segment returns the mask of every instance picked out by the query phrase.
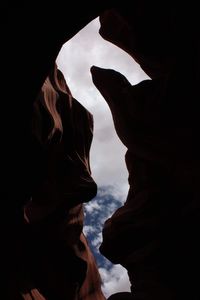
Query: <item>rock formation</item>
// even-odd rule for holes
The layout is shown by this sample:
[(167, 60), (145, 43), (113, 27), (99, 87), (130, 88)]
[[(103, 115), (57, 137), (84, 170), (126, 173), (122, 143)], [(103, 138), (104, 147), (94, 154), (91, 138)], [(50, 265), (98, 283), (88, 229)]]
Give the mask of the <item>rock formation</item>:
[[(101, 250), (111, 261), (120, 263), (128, 269), (132, 287), (132, 294), (115, 295), (113, 299), (134, 298), (149, 299), (185, 299), (196, 300), (200, 298), (198, 289), (199, 253), (198, 239), (199, 229), (199, 157), (198, 134), (199, 112), (198, 108), (199, 86), (199, 17), (196, 3), (145, 1), (86, 1), (77, 3), (58, 0), (56, 3), (48, 1), (21, 1), (17, 3), (6, 2), (1, 5), (2, 17), (1, 27), (2, 91), (6, 92), (1, 102), (2, 115), (1, 122), (1, 170), (2, 174), (1, 229), (1, 268), (4, 279), (2, 293), (4, 299), (22, 299), (18, 293), (21, 281), (26, 288), (26, 292), (32, 289), (32, 298), (43, 299), (42, 292), (36, 289), (36, 284), (27, 274), (27, 265), (31, 262), (38, 287), (43, 274), (50, 274), (51, 287), (63, 295), (68, 288), (67, 299), (74, 299), (75, 289), (72, 282), (82, 283), (85, 277), (86, 266), (82, 259), (74, 255), (74, 249), (52, 245), (52, 237), (43, 243), (43, 234), (50, 232), (48, 228), (34, 226), (39, 222), (49, 219), (56, 207), (53, 201), (48, 204), (48, 211), (41, 208), (47, 205), (43, 198), (35, 202), (39, 186), (45, 193), (46, 185), (41, 186), (41, 181), (49, 173), (52, 193), (54, 186), (55, 166), (61, 162), (55, 162), (48, 172), (45, 171), (52, 154), (57, 151), (63, 156), (63, 149), (58, 149), (51, 144), (47, 156), (40, 144), (32, 136), (32, 121), (33, 103), (50, 71), (63, 44), (73, 36), (90, 21), (100, 15), (102, 37), (112, 42), (126, 51), (140, 64), (142, 68), (153, 80), (143, 82), (136, 86), (131, 86), (126, 79), (118, 73), (96, 69), (92, 70), (94, 81), (110, 105), (117, 131), (124, 144), (129, 148), (126, 157), (129, 174), (130, 189), (126, 204), (116, 212), (105, 224), (104, 239)], [(54, 280), (63, 257), (66, 259), (65, 266), (71, 266), (72, 272), (68, 278), (63, 265), (63, 281), (69, 285)], [(42, 142), (46, 132), (50, 133), (52, 128), (62, 129), (59, 123), (54, 123), (52, 119), (47, 118), (47, 126), (40, 137)], [(30, 222), (29, 227), (24, 226), (23, 207)], [(59, 129), (53, 135), (56, 144), (61, 137)], [(48, 292), (47, 281), (41, 288), (46, 295)], [(70, 207), (66, 207), (66, 201), (56, 202), (69, 211)], [(40, 260), (44, 270), (37, 270)], [(29, 241), (30, 247), (25, 246), (23, 241)], [(16, 276), (23, 265), (25, 270)], [(57, 259), (48, 264), (49, 258)], [(38, 120), (35, 129), (42, 124)], [(33, 257), (39, 257), (34, 265)], [(62, 184), (57, 181), (63, 194)], [(63, 216), (58, 215), (58, 220), (63, 220)], [(43, 253), (38, 248), (41, 242)], [(48, 116), (47, 111), (43, 110), (43, 115)], [(81, 109), (75, 100), (74, 105)], [(33, 202), (29, 202), (34, 193)], [(105, 81), (107, 77), (110, 87)], [(21, 278), (22, 274), (26, 274), (25, 278)], [(56, 298), (51, 295), (47, 299)], [(115, 88), (119, 93), (116, 97)], [(34, 243), (36, 237), (40, 240)]]
[(105, 299), (101, 291), (101, 281), (95, 261), (82, 230), (84, 217), (82, 203), (91, 200), (96, 194), (97, 187), (91, 176), (89, 160), (89, 152), (92, 139), (93, 125), (93, 117), (77, 100), (72, 97), (61, 71), (55, 67), (45, 81), (34, 103), (34, 108), (32, 116), (32, 144), (35, 150), (33, 154), (34, 165), (32, 169), (37, 179), (32, 184), (32, 192), (31, 196), (24, 205), (24, 223), (12, 243), (16, 251), (10, 271), (10, 289), (13, 294), (11, 300), (21, 296), (25, 299), (83, 299), (88, 300), (97, 299), (101, 300)]
[[(196, 101), (198, 78), (198, 69), (194, 62), (199, 61), (198, 45), (195, 37), (196, 27), (189, 37), (190, 43), (183, 48), (184, 27), (193, 25), (184, 23), (182, 9), (178, 10), (176, 5), (172, 7), (166, 4), (167, 10), (163, 9), (159, 5), (143, 1), (137, 4), (136, 10), (127, 10), (122, 5), (116, 9), (108, 11), (100, 16), (101, 23), (100, 34), (106, 39), (125, 50), (137, 61), (152, 80), (146, 80), (136, 85), (131, 85), (123, 75), (113, 70), (91, 67), (93, 81), (108, 104), (111, 110), (116, 131), (121, 140), (128, 149), (126, 155), (126, 162), (129, 173), (129, 180), (130, 188), (125, 204), (115, 212), (105, 223), (103, 231), (103, 241), (100, 249), (101, 253), (114, 263), (121, 263), (128, 271), (131, 284), (131, 294), (122, 293), (111, 296), (110, 299), (143, 299), (154, 300), (196, 299), (200, 297), (198, 289), (198, 270), (200, 266), (198, 239), (200, 209), (199, 198), (199, 170), (200, 166), (198, 154), (199, 148), (196, 137), (197, 131), (197, 105)], [(181, 60), (186, 53), (195, 54), (189, 64), (184, 65), (184, 74)]]
[[(2, 298), (12, 300), (17, 299), (18, 284), (12, 270), (17, 270), (21, 268), (20, 252), (23, 260), (28, 256), (26, 264), (31, 261), (31, 257), (23, 251), (23, 242), (19, 251), (20, 241), (24, 240), (24, 227), (23, 208), (27, 203), (44, 175), (46, 160), (43, 150), (33, 137), (31, 123), (33, 108), (33, 103), (41, 88), (44, 81), (53, 67), (57, 56), (63, 44), (72, 37), (89, 22), (99, 15), (106, 6), (105, 1), (96, 1), (95, 5), (91, 5), (91, 1), (70, 4), (66, 1), (51, 2), (47, 1), (38, 2), (34, 1), (20, 1), (19, 3), (7, 2), (2, 4), (1, 9), (2, 14), (1, 23), (1, 38), (2, 78), (1, 82), (4, 92), (1, 109), (2, 113), (1, 124), (2, 131), (1, 142), (1, 179), (2, 194), (1, 205), (1, 268), (5, 283), (3, 283)], [(74, 275), (78, 281), (82, 282), (85, 275), (85, 263), (75, 257), (71, 264), (79, 265), (79, 272)], [(74, 101), (77, 110), (81, 113), (81, 106)], [(88, 199), (93, 195), (86, 195), (81, 201)], [(74, 199), (74, 205), (78, 203), (80, 199)], [(49, 208), (49, 212), (55, 208), (54, 204)], [(68, 294), (67, 299), (75, 299)], [(84, 118), (87, 119), (86, 114), (83, 109)], [(61, 150), (52, 148), (53, 151)], [(34, 289), (33, 293), (39, 294)], [(45, 117), (47, 112), (43, 111)], [(50, 128), (46, 127), (44, 131)], [(34, 248), (38, 247), (36, 243)], [(82, 272), (80, 266), (82, 264)]]

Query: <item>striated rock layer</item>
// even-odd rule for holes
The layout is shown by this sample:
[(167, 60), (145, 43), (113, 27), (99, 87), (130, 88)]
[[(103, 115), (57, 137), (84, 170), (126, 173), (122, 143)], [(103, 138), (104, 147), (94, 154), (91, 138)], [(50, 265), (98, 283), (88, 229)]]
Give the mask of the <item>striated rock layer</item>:
[[(38, 276), (38, 281), (43, 277), (47, 279), (43, 289), (48, 290), (47, 286), (57, 291), (61, 289), (61, 294), (65, 283), (72, 291), (64, 299), (74, 299), (75, 286), (71, 285), (72, 281), (77, 281), (80, 288), (86, 274), (86, 265), (82, 258), (91, 262), (91, 268), (97, 270), (87, 249), (86, 242), (77, 241), (82, 229), (82, 209), (80, 203), (88, 201), (95, 195), (96, 187), (91, 183), (84, 186), (85, 182), (73, 182), (80, 177), (79, 171), (83, 172), (83, 166), (88, 160), (82, 161), (83, 150), (87, 158), (89, 146), (91, 139), (91, 117), (77, 101), (73, 100), (73, 109), (69, 115), (69, 107), (62, 108), (62, 125), (65, 129), (61, 135), (72, 142), (64, 146), (64, 140), (60, 145), (58, 142), (61, 136), (58, 129), (47, 139), (54, 127), (62, 129), (59, 118), (55, 124), (42, 104), (33, 108), (33, 104), (46, 78), (53, 67), (57, 56), (63, 44), (71, 38), (89, 22), (99, 15), (108, 5), (108, 1), (96, 1), (93, 6), (90, 1), (70, 4), (66, 1), (51, 2), (45, 1), (21, 1), (17, 3), (2, 3), (1, 10), (2, 14), (1, 23), (1, 41), (2, 75), (1, 84), (5, 95), (2, 99), (1, 138), (1, 185), (2, 189), (1, 200), (1, 268), (4, 279), (2, 286), (2, 297), (9, 300), (20, 299), (19, 290), (22, 279), (15, 280), (22, 271), (22, 264), (26, 269), (25, 273), (28, 278), (27, 269), (32, 264)], [(42, 248), (43, 237), (50, 234), (50, 227), (42, 230), (42, 226), (35, 226), (37, 222), (42, 222), (43, 218), (49, 218), (53, 211), (57, 210), (57, 205), (63, 207), (61, 216), (56, 217), (61, 224), (66, 217), (65, 212), (70, 210), (71, 218), (67, 217), (67, 222), (71, 222), (76, 217), (78, 224), (73, 237), (80, 246), (76, 251), (81, 252), (75, 255), (74, 250), (60, 249), (59, 245), (54, 245), (53, 238), (49, 238), (49, 247), (46, 239)], [(72, 198), (66, 195), (69, 203), (59, 200), (55, 205), (55, 194), (54, 189), (58, 184), (62, 194), (67, 192), (63, 185), (66, 180), (73, 193), (78, 185), (81, 190)], [(36, 141), (32, 134), (32, 114), (34, 108), (37, 112), (37, 121), (35, 125), (37, 133), (42, 130)], [(35, 225), (30, 222), (27, 235), (24, 226), (23, 207), (26, 206), (26, 214)], [(35, 201), (33, 200), (48, 194), (51, 200), (48, 204), (36, 205), (41, 199)], [(41, 282), (32, 284), (32, 279), (27, 278), (27, 283), (22, 285), (28, 289), (41, 286)], [(86, 288), (80, 293), (89, 296), (93, 289), (92, 284), (86, 287), (87, 283), (83, 283)], [(76, 151), (75, 164), (65, 154), (74, 151), (74, 146)], [(46, 297), (47, 299), (61, 299), (58, 295)], [(58, 240), (62, 239), (57, 236), (60, 230), (53, 225)], [(24, 243), (28, 238), (30, 246), (28, 251)], [(64, 100), (58, 100), (60, 106), (67, 105)], [(33, 290), (34, 297), (39, 295), (37, 290)], [(74, 212), (69, 209), (78, 206)], [(43, 261), (41, 269), (38, 260)], [(64, 273), (62, 283), (61, 281), (62, 275), (58, 272)], [(82, 133), (78, 130), (81, 123)], [(58, 173), (57, 164), (60, 169), (60, 176)], [(56, 279), (56, 275), (60, 279), (50, 284)], [(53, 264), (49, 265), (50, 256)], [(97, 271), (97, 287), (99, 281)], [(77, 137), (81, 139), (77, 144)], [(66, 224), (66, 231), (70, 226)], [(72, 175), (67, 174), (67, 169)], [(31, 196), (33, 201), (30, 206)], [(41, 118), (45, 120), (43, 125)], [(33, 231), (33, 239), (30, 231)], [(65, 269), (69, 269), (66, 275)], [(48, 281), (46, 275), (50, 276)], [(76, 140), (76, 145), (72, 145)], [(59, 96), (63, 95), (60, 91)]]
[(95, 261), (82, 230), (84, 217), (82, 203), (89, 201), (96, 195), (97, 186), (91, 176), (89, 160), (89, 153), (93, 132), (93, 117), (77, 100), (72, 97), (61, 71), (55, 67), (45, 81), (34, 103), (34, 110), (32, 116), (32, 144), (34, 148), (32, 169), (35, 173), (36, 180), (32, 185), (32, 194), (24, 206), (24, 223), (13, 241), (16, 252), (14, 258), (14, 262), (10, 267), (10, 290), (14, 294), (10, 298), (14, 299), (18, 295), (26, 299), (70, 299), (101, 300), (105, 299), (101, 291), (101, 281)]

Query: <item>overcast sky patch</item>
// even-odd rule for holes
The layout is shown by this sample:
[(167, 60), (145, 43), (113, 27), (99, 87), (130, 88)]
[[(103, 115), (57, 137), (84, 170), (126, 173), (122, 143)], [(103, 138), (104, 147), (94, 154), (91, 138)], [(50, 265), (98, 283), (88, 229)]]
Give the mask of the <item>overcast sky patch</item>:
[(106, 41), (98, 34), (100, 24), (98, 18), (89, 24), (63, 46), (58, 56), (57, 61), (58, 67), (63, 73), (74, 97), (93, 114), (94, 120), (94, 135), (90, 155), (92, 175), (98, 186), (98, 193), (97, 197), (85, 205), (85, 223), (84, 230), (98, 263), (103, 282), (103, 291), (106, 297), (119, 291), (130, 291), (130, 285), (126, 270), (120, 265), (113, 265), (104, 257), (100, 255), (98, 248), (102, 240), (102, 228), (105, 220), (111, 216), (117, 208), (125, 202), (128, 190), (128, 173), (125, 164), (124, 156), (126, 152), (126, 149), (119, 139), (115, 131), (111, 114), (107, 104), (94, 85), (92, 81), (90, 70), (91, 66), (94, 65), (105, 68), (110, 68), (120, 72), (125, 75), (131, 84), (136, 84), (149, 77), (141, 70), (139, 65), (126, 53), (121, 49)]

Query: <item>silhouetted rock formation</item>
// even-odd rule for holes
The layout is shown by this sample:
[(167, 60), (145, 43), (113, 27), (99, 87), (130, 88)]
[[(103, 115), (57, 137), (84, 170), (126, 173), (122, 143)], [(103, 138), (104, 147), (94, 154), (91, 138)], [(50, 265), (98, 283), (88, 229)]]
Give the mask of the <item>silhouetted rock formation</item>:
[[(192, 66), (194, 72), (196, 72), (194, 63), (199, 64), (198, 57), (198, 51), (199, 43), (197, 38), (199, 31), (199, 21), (197, 17), (195, 4), (191, 5), (182, 5), (177, 1), (173, 1), (169, 0), (164, 2), (142, 0), (127, 3), (119, 2), (114, 9), (108, 10), (100, 16), (101, 27), (99, 31), (102, 37), (118, 46), (131, 55), (140, 65), (143, 70), (152, 78), (165, 75), (178, 65), (180, 69), (175, 72), (179, 72), (184, 69), (183, 60), (188, 67), (187, 59)], [(186, 21), (189, 14), (194, 17), (190, 21)]]
[[(105, 224), (103, 231), (103, 242), (100, 248), (101, 252), (114, 263), (120, 263), (127, 269), (132, 286), (132, 295), (122, 294), (113, 295), (110, 299), (127, 299), (131, 298), (136, 299), (199, 299), (198, 283), (199, 277), (197, 273), (200, 267), (198, 234), (200, 226), (199, 177), (200, 164), (199, 157), (199, 147), (196, 137), (198, 133), (198, 113), (197, 102), (199, 75), (199, 28), (194, 5), (181, 6), (175, 2), (174, 4), (143, 1), (136, 1), (133, 11), (122, 3), (114, 9), (107, 11), (100, 16), (101, 27), (100, 32), (101, 36), (123, 49), (133, 57), (153, 80), (146, 80), (136, 85), (132, 86), (123, 75), (112, 70), (106, 70), (95, 67), (91, 69), (94, 83), (104, 97), (111, 109), (116, 130), (121, 140), (127, 148), (126, 162), (129, 173), (129, 181), (130, 187), (127, 199), (123, 207), (119, 208)], [(189, 13), (193, 16), (191, 22), (185, 22)]]
[[(6, 95), (1, 101), (2, 117), (1, 153), (2, 190), (1, 213), (1, 268), (4, 279), (5, 299), (13, 300), (22, 299), (18, 292), (22, 280), (28, 291), (36, 286), (27, 273), (28, 262), (32, 261), (31, 252), (37, 259), (33, 274), (38, 282), (44, 274), (52, 274), (49, 279), (52, 283), (52, 289), (68, 292), (67, 299), (74, 298), (75, 291), (72, 282), (83, 282), (85, 275), (85, 263), (74, 255), (74, 250), (67, 250), (61, 255), (63, 247), (52, 245), (52, 236), (47, 244), (43, 244), (43, 234), (52, 231), (47, 228), (35, 227), (34, 222), (40, 222), (44, 217), (51, 220), (50, 216), (56, 207), (54, 201), (43, 211), (43, 199), (37, 203), (40, 215), (33, 214), (33, 208), (28, 201), (33, 194), (37, 197), (37, 192), (44, 177), (47, 160), (46, 153), (33, 138), (31, 122), (33, 109), (33, 103), (53, 65), (62, 45), (90, 21), (101, 14), (101, 35), (129, 53), (153, 80), (144, 82), (133, 88), (120, 74), (94, 69), (95, 77), (100, 76), (102, 82), (98, 89), (112, 95), (109, 100), (118, 134), (129, 150), (126, 157), (130, 175), (130, 190), (126, 204), (114, 214), (106, 224), (102, 252), (114, 262), (121, 262), (129, 271), (131, 282), (136, 285), (136, 292), (142, 294), (140, 298), (150, 300), (150, 293), (156, 299), (173, 299), (172, 293), (176, 299), (199, 300), (198, 282), (199, 258), (198, 236), (199, 232), (199, 152), (198, 139), (199, 111), (198, 107), (199, 89), (199, 19), (197, 6), (194, 2), (186, 3), (175, 1), (160, 2), (156, 1), (98, 1), (70, 2), (58, 0), (56, 3), (48, 1), (22, 1), (18, 3), (5, 2), (1, 5), (2, 19), (1, 29), (2, 71), (2, 89)], [(72, 273), (68, 279), (63, 266), (63, 280), (69, 285), (54, 281), (58, 266), (63, 263), (63, 256), (67, 266), (71, 265)], [(28, 217), (33, 223), (30, 227), (24, 227), (23, 210), (25, 205)], [(44, 132), (51, 132), (53, 122), (49, 118)], [(62, 151), (51, 145), (48, 159), (51, 160), (51, 152)], [(128, 107), (129, 111), (118, 101), (120, 94)], [(54, 273), (48, 263), (49, 257), (59, 259), (52, 262)], [(56, 144), (61, 136), (58, 130), (54, 136)], [(40, 299), (39, 292), (33, 289), (33, 297)], [(48, 174), (56, 176), (55, 164)], [(29, 236), (31, 249), (27, 250), (24, 240), (28, 242)], [(38, 270), (40, 261), (48, 269)], [(107, 87), (104, 76), (107, 76), (111, 86)], [(40, 243), (44, 245), (43, 252), (38, 251)], [(42, 288), (48, 293), (48, 281)], [(114, 88), (120, 93), (115, 100)], [(58, 201), (66, 210), (66, 202)], [(75, 103), (77, 110), (81, 111), (80, 105)], [(127, 297), (126, 293), (115, 297)], [(58, 216), (58, 220), (63, 220), (63, 216)], [(137, 220), (139, 229), (133, 221)], [(95, 84), (100, 85), (97, 77)], [(22, 264), (26, 269), (21, 272)], [(27, 278), (20, 278), (25, 273)], [(72, 270), (80, 270), (78, 274)], [(34, 243), (36, 237), (40, 240)], [(149, 292), (148, 288), (155, 289)], [(124, 243), (120, 242), (121, 237)]]
[[(165, 104), (166, 83), (165, 79), (146, 80), (136, 85), (132, 86), (123, 75), (113, 70), (92, 67), (91, 70), (94, 83), (107, 102), (111, 110), (116, 130), (121, 140), (128, 149), (126, 155), (126, 162), (129, 173), (129, 181), (130, 187), (126, 203), (114, 213), (111, 218), (106, 221), (103, 231), (103, 242), (100, 248), (101, 253), (114, 263), (120, 263), (127, 269), (130, 279), (133, 299), (182, 299), (182, 297), (193, 299), (198, 295), (198, 288), (196, 274), (199, 267), (198, 243), (197, 238), (199, 227), (199, 162), (194, 145), (196, 141), (194, 137), (193, 127), (171, 127), (172, 118), (170, 114), (166, 115)], [(116, 299), (126, 299), (126, 294), (122, 295), (116, 295)], [(187, 283), (187, 288), (183, 290), (182, 285)], [(176, 122), (180, 122), (179, 115)], [(188, 140), (191, 147), (187, 146)]]
[[(90, 1), (86, 1), (78, 3), (69, 3), (66, 1), (58, 1), (55, 3), (43, 0), (42, 2), (32, 1), (20, 1), (19, 3), (7, 2), (2, 3), (1, 10), (2, 15), (1, 22), (1, 38), (2, 78), (1, 83), (6, 95), (2, 103), (1, 109), (2, 113), (1, 124), (2, 131), (1, 140), (1, 185), (2, 189), (1, 210), (1, 269), (5, 279), (4, 292), (2, 290), (2, 298), (12, 300), (17, 299), (18, 284), (12, 274), (13, 269), (20, 269), (21, 263), (19, 259), (18, 247), (23, 236), (24, 225), (23, 222), (23, 206), (27, 203), (44, 174), (40, 171), (46, 160), (39, 145), (33, 141), (31, 121), (34, 101), (41, 88), (44, 81), (53, 67), (57, 56), (63, 44), (72, 37), (89, 22), (99, 15), (102, 11), (108, 5), (108, 1), (97, 1), (92, 6)], [(85, 264), (82, 272), (80, 269), (78, 275), (80, 282), (85, 275)], [(81, 109), (79, 104), (74, 101), (74, 105), (81, 115)], [(28, 258), (26, 264), (32, 259), (27, 253)], [(80, 262), (75, 259), (75, 264)], [(66, 299), (71, 299), (69, 294)], [(23, 246), (21, 246), (23, 252)]]
[(30, 156), (32, 156), (32, 147), (30, 123), (33, 103), (45, 79), (52, 68), (59, 52), (63, 44), (72, 37), (89, 22), (99, 15), (100, 12), (107, 6), (104, 1), (97, 1), (93, 7), (89, 0), (79, 4), (79, 9), (77, 9), (77, 3), (71, 3), (70, 8), (67, 1), (59, 1), (55, 3), (43, 0), (43, 2), (29, 2), (21, 1), (18, 5), (3, 3), (1, 8), (2, 12), (2, 24), (1, 29), (2, 35), (2, 85), (8, 93), (4, 101), (2, 101), (2, 110), (6, 119), (2, 121), (2, 139), (4, 146), (2, 147), (3, 167), (3, 184), (6, 200), (4, 204), (3, 210), (8, 211), (12, 218), (18, 219), (16, 215), (26, 201), (27, 196), (30, 197), (30, 183), (33, 179), (31, 168)]

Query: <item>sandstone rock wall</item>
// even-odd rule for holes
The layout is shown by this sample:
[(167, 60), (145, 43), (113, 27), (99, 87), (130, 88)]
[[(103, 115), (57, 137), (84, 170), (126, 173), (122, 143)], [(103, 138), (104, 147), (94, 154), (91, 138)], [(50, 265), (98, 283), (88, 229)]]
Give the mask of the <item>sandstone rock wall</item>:
[[(123, 4), (115, 9), (107, 11), (100, 16), (101, 25), (100, 32), (101, 36), (120, 47), (131, 55), (151, 78), (136, 85), (131, 85), (123, 75), (113, 70), (104, 69), (93, 66), (91, 70), (94, 83), (107, 102), (111, 110), (116, 130), (121, 140), (128, 149), (126, 155), (126, 162), (129, 173), (129, 180), (130, 188), (125, 204), (115, 212), (105, 223), (103, 231), (103, 241), (100, 249), (102, 254), (113, 262), (122, 264), (128, 271), (131, 284), (131, 294), (114, 294), (110, 299), (199, 299), (197, 272), (199, 268), (199, 254), (198, 238), (200, 209), (199, 200), (199, 165), (197, 134), (198, 123), (197, 119), (197, 86), (199, 78), (197, 65), (199, 60), (198, 43), (196, 39), (196, 18), (189, 23), (185, 22), (187, 11), (184, 7), (167, 3), (161, 5), (150, 2), (138, 2), (134, 10), (127, 10)], [(189, 32), (188, 39), (185, 43), (186, 32)], [(183, 57), (187, 62), (183, 66)]]

